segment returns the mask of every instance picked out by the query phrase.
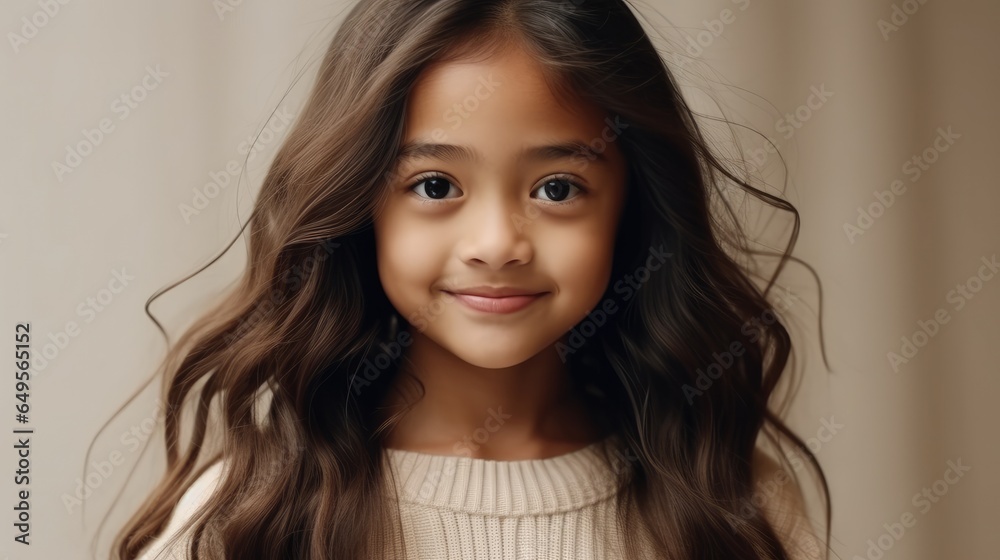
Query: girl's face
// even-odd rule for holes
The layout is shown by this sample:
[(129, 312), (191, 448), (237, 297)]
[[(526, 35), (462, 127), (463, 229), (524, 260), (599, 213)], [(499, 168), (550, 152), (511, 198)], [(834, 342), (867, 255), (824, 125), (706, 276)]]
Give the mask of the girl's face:
[[(392, 305), (411, 325), (416, 343), (431, 341), (468, 363), (487, 369), (517, 365), (552, 345), (597, 306), (610, 279), (615, 234), (625, 197), (627, 165), (615, 141), (619, 128), (600, 108), (578, 100), (567, 105), (552, 96), (535, 61), (523, 50), (511, 48), (487, 61), (440, 64), (429, 68), (418, 78), (407, 104), (403, 154), (388, 184), (390, 192), (374, 223), (379, 279)], [(532, 298), (487, 298), (461, 295), (485, 286), (538, 295)], [(507, 309), (503, 312), (476, 310), (476, 305)]]

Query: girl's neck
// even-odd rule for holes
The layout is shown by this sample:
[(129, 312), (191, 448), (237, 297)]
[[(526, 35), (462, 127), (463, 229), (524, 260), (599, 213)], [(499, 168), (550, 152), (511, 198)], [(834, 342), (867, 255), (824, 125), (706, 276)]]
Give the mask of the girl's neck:
[(417, 336), (404, 364), (414, 364), (396, 375), (379, 410), (379, 420), (390, 425), (382, 443), (385, 448), (499, 460), (512, 460), (550, 457), (574, 451), (604, 439), (610, 432), (600, 418), (600, 412), (569, 376), (569, 370), (556, 354), (545, 351), (524, 363), (509, 368), (485, 369), (475, 367), (437, 349), (418, 344)]

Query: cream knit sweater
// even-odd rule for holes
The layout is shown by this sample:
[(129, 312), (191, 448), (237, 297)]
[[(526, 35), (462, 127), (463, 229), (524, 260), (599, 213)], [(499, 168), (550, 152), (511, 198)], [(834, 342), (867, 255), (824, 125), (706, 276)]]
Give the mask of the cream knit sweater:
[[(621, 540), (614, 517), (618, 497), (614, 483), (615, 469), (623, 467), (624, 456), (616, 453), (617, 435), (566, 454), (543, 459), (501, 461), (390, 449), (384, 455), (398, 482), (397, 496), (402, 534), (394, 530), (397, 551), (404, 541), (409, 559), (436, 560), (522, 559), (543, 560), (622, 559)], [(185, 520), (210, 496), (221, 473), (222, 461), (208, 469), (182, 497), (166, 529), (143, 554), (139, 560), (185, 560), (187, 541), (183, 539), (166, 554), (156, 556)], [(778, 520), (794, 521), (794, 530), (778, 529), (801, 548), (794, 558), (817, 558), (818, 549), (806, 522), (798, 517), (798, 508)], [(611, 444), (611, 466), (601, 460), (599, 446)]]
[(430, 559), (616, 559), (624, 557), (616, 548), (620, 541), (618, 533), (613, 530), (616, 499), (614, 474), (615, 460), (609, 467), (600, 459), (598, 447), (609, 439), (569, 453), (544, 459), (501, 461), (455, 456), (436, 455), (392, 449), (387, 450), (401, 486), (398, 493), (403, 537), (411, 558)]

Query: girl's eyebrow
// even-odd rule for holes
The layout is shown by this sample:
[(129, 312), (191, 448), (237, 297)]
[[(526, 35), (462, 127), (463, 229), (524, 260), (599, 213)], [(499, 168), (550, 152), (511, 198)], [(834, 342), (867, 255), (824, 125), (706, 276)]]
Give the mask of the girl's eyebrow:
[[(415, 159), (430, 158), (451, 161), (458, 161), (475, 163), (483, 160), (482, 154), (472, 147), (452, 144), (430, 143), (417, 140), (413, 140), (404, 144), (401, 148), (397, 157), (397, 163)], [(528, 160), (545, 161), (580, 158), (607, 164), (608, 161), (603, 151), (596, 151), (586, 143), (575, 139), (571, 139), (553, 144), (524, 148), (517, 156), (518, 163)]]

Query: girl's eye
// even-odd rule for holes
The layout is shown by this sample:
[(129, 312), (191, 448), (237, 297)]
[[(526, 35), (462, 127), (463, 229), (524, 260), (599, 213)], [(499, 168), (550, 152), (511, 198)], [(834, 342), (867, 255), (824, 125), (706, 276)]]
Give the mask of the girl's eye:
[[(440, 174), (431, 174), (417, 179), (410, 189), (418, 194), (422, 203), (434, 203), (431, 201), (443, 200), (456, 197), (447, 197), (452, 184), (450, 180)], [(572, 189), (576, 189), (582, 192), (582, 188), (568, 177), (562, 176), (555, 176), (545, 181), (536, 191), (544, 194), (546, 198), (541, 199), (556, 204), (570, 204), (565, 201)], [(423, 188), (425, 194), (418, 193)], [(572, 197), (571, 200), (577, 197)]]
[(568, 177), (561, 176), (557, 176), (547, 180), (536, 190), (548, 196), (559, 200), (548, 199), (550, 202), (563, 203), (570, 190), (574, 188), (582, 192), (583, 189)]
[(440, 175), (430, 175), (418, 179), (416, 183), (410, 189), (416, 191), (423, 185), (427, 196), (420, 196), (425, 199), (438, 200), (445, 199), (451, 183), (447, 178)]

